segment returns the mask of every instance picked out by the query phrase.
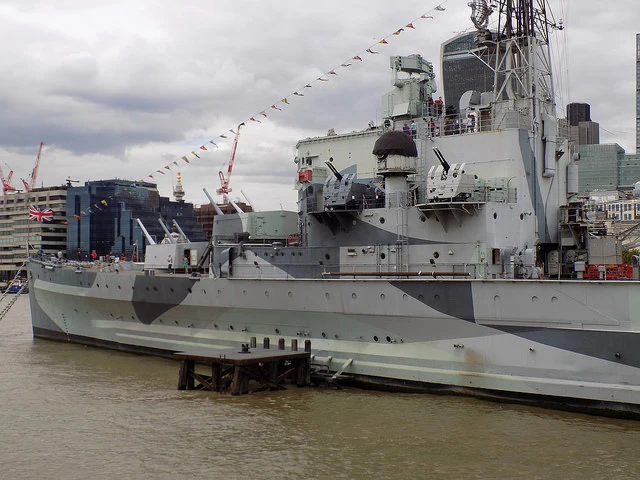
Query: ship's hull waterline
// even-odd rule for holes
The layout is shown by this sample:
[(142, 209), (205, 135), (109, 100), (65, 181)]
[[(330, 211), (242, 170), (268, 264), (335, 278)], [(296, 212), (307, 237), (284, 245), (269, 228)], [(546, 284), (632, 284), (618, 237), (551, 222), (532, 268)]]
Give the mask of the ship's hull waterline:
[(321, 279), (317, 280), (194, 278), (184, 275), (146, 275), (134, 271), (106, 272), (51, 269), (32, 262), (30, 300), (34, 336), (169, 356), (172, 352), (237, 347), (253, 338), (311, 339), (315, 364), (324, 365), (329, 371), (347, 373), (354, 382), (383, 388), (448, 390), (564, 407), (580, 407), (606, 414), (640, 416), (640, 378), (639, 283), (627, 281), (488, 280), (394, 279)]

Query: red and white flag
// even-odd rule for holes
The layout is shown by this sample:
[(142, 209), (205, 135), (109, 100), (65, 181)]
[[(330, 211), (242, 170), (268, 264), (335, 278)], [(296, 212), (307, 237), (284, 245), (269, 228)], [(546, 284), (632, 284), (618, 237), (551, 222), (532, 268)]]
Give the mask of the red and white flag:
[(53, 213), (51, 209), (41, 209), (35, 206), (31, 206), (29, 210), (29, 215), (31, 220), (41, 222), (45, 221), (47, 222), (51, 221), (53, 217)]

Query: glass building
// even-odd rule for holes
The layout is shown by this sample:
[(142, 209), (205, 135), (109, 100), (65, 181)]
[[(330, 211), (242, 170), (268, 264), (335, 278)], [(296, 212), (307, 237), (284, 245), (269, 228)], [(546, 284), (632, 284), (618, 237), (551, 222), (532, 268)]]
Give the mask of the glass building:
[(156, 184), (144, 182), (113, 179), (87, 182), (81, 187), (70, 187), (67, 193), (66, 213), (68, 218), (67, 235), (67, 254), (70, 259), (87, 259), (94, 249), (98, 256), (115, 255), (124, 255), (130, 260), (135, 253), (141, 261), (145, 248), (149, 242), (138, 222), (138, 218), (151, 237), (158, 243), (164, 238), (166, 233), (159, 219), (163, 221), (166, 228), (170, 231), (176, 231), (174, 220), (190, 241), (206, 241), (202, 227), (196, 220), (193, 204), (184, 201), (172, 202), (166, 197), (160, 197)]
[(639, 148), (640, 144), (640, 34), (637, 34), (636, 37), (636, 154), (640, 154)]
[(625, 151), (619, 144), (598, 144), (596, 145), (574, 145), (574, 152), (580, 153), (580, 160), (578, 163), (579, 193), (586, 194), (594, 190), (618, 190), (620, 166), (624, 164), (625, 156)]
[(442, 75), (443, 95), (446, 107), (451, 113), (459, 113), (459, 102), (463, 93), (469, 90), (474, 90), (480, 92), (494, 92), (494, 72), (485, 62), (492, 66), (495, 61), (485, 56), (482, 60), (472, 52), (478, 49), (477, 36), (476, 31), (459, 35), (443, 43), (441, 47)]

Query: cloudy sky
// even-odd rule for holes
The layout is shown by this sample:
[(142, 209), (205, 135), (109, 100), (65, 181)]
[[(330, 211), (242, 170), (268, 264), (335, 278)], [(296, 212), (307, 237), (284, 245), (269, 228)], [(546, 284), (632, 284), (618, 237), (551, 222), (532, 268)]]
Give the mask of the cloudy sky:
[[(295, 144), (301, 138), (323, 135), (332, 127), (339, 133), (362, 129), (369, 121), (380, 122), (381, 96), (391, 89), (388, 56), (418, 53), (434, 64), (438, 82), (440, 71), (438, 56), (441, 42), (470, 28), (468, 0), (390, 2), (386, 0), (327, 0), (320, 2), (245, 0), (111, 0), (107, 3), (82, 0), (0, 0), (1, 29), (0, 164), (6, 176), (12, 168), (15, 187), (32, 170), (40, 141), (46, 142), (36, 183), (44, 186), (63, 184), (67, 178), (83, 181), (113, 178), (155, 181), (163, 196), (169, 196), (179, 170), (188, 200), (196, 204), (207, 203), (202, 186), (213, 194), (219, 185), (218, 171), (227, 168), (235, 126), (244, 120), (231, 184), (234, 198), (242, 190), (258, 209), (296, 207), (293, 187)], [(565, 29), (552, 35), (556, 57), (557, 103), (560, 117), (569, 102), (591, 103), (591, 118), (601, 124), (601, 143), (619, 143), (629, 153), (635, 152), (635, 34), (640, 32), (640, 11), (635, 0), (555, 0), (550, 3), (556, 21), (562, 19)], [(350, 61), (357, 54), (363, 61)]]

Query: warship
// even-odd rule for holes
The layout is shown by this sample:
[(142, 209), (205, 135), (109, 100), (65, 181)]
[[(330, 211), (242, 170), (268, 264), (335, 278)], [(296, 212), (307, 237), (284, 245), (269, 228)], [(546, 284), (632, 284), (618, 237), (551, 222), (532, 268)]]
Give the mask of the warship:
[[(298, 211), (242, 212), (215, 216), (212, 241), (195, 243), (175, 239), (147, 246), (144, 262), (115, 264), (63, 262), (32, 257), (28, 264), (31, 317), (34, 337), (168, 356), (176, 352), (214, 352), (248, 343), (251, 337), (312, 340), (312, 363), (333, 377), (361, 386), (395, 390), (448, 392), (612, 415), (637, 417), (640, 413), (640, 287), (636, 266), (622, 265), (620, 243), (577, 196), (579, 159), (559, 130), (551, 68), (549, 30), (560, 27), (550, 18), (545, 1), (503, 0), (491, 5), (484, 1), (470, 1), (475, 41), (466, 53), (484, 64), (493, 74), (490, 91), (466, 90), (452, 111), (429, 101), (437, 90), (432, 63), (415, 54), (390, 58), (393, 90), (383, 96), (383, 122), (361, 131), (303, 139), (297, 143), (295, 183), (298, 194)], [(169, 255), (182, 267), (174, 269), (166, 263)]]

